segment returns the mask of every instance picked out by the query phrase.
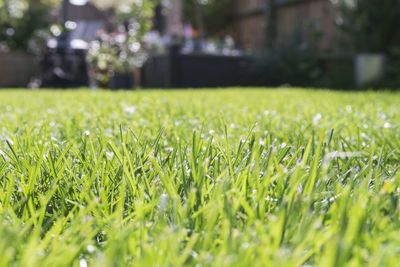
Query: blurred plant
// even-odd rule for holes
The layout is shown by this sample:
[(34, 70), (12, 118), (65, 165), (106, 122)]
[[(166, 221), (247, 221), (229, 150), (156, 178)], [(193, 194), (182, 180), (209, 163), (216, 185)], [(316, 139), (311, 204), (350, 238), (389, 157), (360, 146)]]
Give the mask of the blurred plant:
[(99, 39), (91, 43), (88, 53), (87, 59), (94, 73), (95, 78), (102, 88), (106, 86), (114, 75), (129, 74), (136, 68), (141, 67), (145, 61), (147, 56), (143, 43), (145, 35), (151, 28), (152, 18), (156, 0), (90, 0), (95, 6), (101, 9), (112, 10), (114, 14), (114, 18), (115, 30), (108, 33), (101, 33)]
[(151, 29), (153, 16), (155, 5), (158, 1), (156, 0), (90, 0), (90, 2), (100, 9), (113, 10), (115, 17), (115, 23), (120, 24), (130, 25), (131, 28), (128, 30), (135, 31), (136, 38), (142, 39), (145, 34)]
[(164, 39), (162, 37), (158, 31), (151, 31), (147, 33), (146, 33), (143, 39), (143, 43), (145, 47), (145, 49), (151, 53), (157, 54), (158, 53), (163, 53), (166, 51), (167, 47), (167, 41)]
[(116, 32), (110, 33), (106, 33), (100, 34), (100, 39), (91, 43), (87, 56), (87, 59), (92, 68), (97, 82), (104, 87), (110, 81), (111, 77), (117, 74), (130, 74), (134, 69), (142, 66), (146, 59), (147, 55), (137, 35), (129, 29), (134, 26), (131, 25), (126, 28), (121, 26)]
[(256, 59), (256, 63), (253, 70), (250, 71), (254, 81), (255, 85), (270, 86), (279, 86), (283, 85), (300, 86), (309, 86), (318, 84), (322, 77), (322, 72), (318, 55), (310, 49), (304, 49), (291, 45), (281, 45), (267, 51), (265, 55)]
[(400, 1), (396, 0), (330, 0), (338, 9), (337, 25), (347, 34), (347, 37), (356, 52), (380, 53), (384, 52), (387, 53), (396, 46), (400, 46)]
[(379, 84), (378, 85), (385, 88), (390, 88), (398, 90), (400, 89), (400, 46), (398, 46), (391, 49), (390, 48), (389, 54), (390, 56), (386, 58), (385, 72), (383, 81)]
[(318, 86), (323, 76), (323, 72), (320, 59), (321, 53), (317, 48), (320, 36), (318, 31), (314, 26), (313, 21), (309, 20), (304, 20), (304, 24), (299, 24), (288, 34), (284, 35), (280, 38), (275, 40), (273, 45), (268, 45), (268, 49), (266, 49), (263, 55), (255, 58), (255, 64), (254, 68), (251, 72), (256, 85), (269, 86), (279, 86), (283, 85), (300, 86)]
[(386, 56), (385, 72), (384, 77), (378, 84), (370, 85), (377, 87), (382, 87), (399, 88), (400, 80), (400, 74), (399, 70), (400, 64), (400, 1), (396, 0), (331, 0), (338, 10), (338, 14), (337, 23), (339, 27), (345, 34), (345, 41), (346, 49), (352, 48), (357, 53), (380, 53)]
[(21, 50), (39, 53), (41, 45), (47, 36), (47, 31), (49, 23), (48, 14), (53, 5), (52, 1), (44, 0), (40, 1), (18, 0), (0, 0), (0, 50)]

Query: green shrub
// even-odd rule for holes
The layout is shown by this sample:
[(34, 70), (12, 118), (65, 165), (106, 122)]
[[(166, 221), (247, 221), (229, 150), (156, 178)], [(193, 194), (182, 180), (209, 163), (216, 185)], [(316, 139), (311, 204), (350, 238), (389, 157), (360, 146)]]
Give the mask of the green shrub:
[(40, 42), (48, 35), (46, 34), (49, 24), (49, 13), (51, 5), (40, 2), (33, 3), (25, 0), (0, 0), (0, 49), (7, 50), (22, 50), (26, 51), (29, 50), (35, 52), (40, 44)]

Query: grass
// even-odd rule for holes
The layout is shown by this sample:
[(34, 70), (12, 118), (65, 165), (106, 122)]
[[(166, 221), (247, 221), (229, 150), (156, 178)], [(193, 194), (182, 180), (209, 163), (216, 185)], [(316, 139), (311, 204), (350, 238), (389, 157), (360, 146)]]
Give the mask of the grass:
[(0, 266), (243, 266), (398, 266), (400, 251), (400, 93), (352, 93), (304, 90), (261, 90), (238, 89), (217, 91), (122, 92), (62, 91), (0, 91)]

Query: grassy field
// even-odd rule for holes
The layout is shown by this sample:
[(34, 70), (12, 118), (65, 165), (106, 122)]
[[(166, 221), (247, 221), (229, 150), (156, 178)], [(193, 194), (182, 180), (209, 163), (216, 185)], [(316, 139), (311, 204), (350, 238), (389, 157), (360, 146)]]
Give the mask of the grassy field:
[(400, 93), (352, 93), (304, 90), (235, 90), (121, 92), (67, 91), (0, 91), (0, 265), (37, 266), (325, 266), (399, 266), (400, 238)]

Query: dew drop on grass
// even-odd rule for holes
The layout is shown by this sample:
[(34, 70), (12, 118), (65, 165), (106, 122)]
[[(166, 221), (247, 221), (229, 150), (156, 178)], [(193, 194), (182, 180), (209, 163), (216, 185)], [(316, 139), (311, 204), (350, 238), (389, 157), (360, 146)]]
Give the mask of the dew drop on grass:
[(105, 136), (108, 137), (112, 137), (113, 134), (113, 130), (110, 128), (106, 128), (105, 131)]
[(366, 147), (367, 145), (367, 143), (365, 142), (363, 142), (361, 143), (362, 147)]
[(198, 253), (195, 251), (191, 251), (191, 255), (193, 259), (194, 257), (194, 259), (198, 257)]
[(189, 175), (191, 174), (191, 170), (189, 166), (186, 166), (185, 171), (186, 169), (186, 174)]
[(79, 262), (79, 267), (87, 267), (88, 266), (87, 262), (85, 258), (81, 258)]
[(303, 186), (301, 185), (300, 184), (297, 188), (297, 193), (301, 194), (303, 191)]
[(378, 112), (378, 116), (381, 120), (385, 121), (387, 119), (387, 115), (383, 112)]
[(166, 212), (168, 208), (168, 205), (169, 199), (168, 195), (164, 193), (164, 194), (161, 195), (159, 205), (159, 210), (162, 212)]
[(174, 150), (174, 148), (172, 147), (169, 147), (165, 148), (165, 151), (168, 153), (172, 153)]
[(366, 133), (362, 132), (361, 135), (362, 138), (364, 139), (368, 139), (368, 135)]
[(266, 202), (278, 202), (278, 199), (270, 196), (267, 196), (265, 199)]
[(91, 254), (91, 253), (95, 252), (95, 247), (92, 245), (88, 245), (86, 249), (87, 249), (87, 252)]
[(110, 151), (108, 151), (104, 154), (106, 154), (106, 158), (111, 161), (111, 159), (112, 161), (114, 157), (114, 153)]
[[(84, 217), (84, 222), (88, 222), (93, 221), (93, 217), (88, 215)], [(97, 198), (95, 198), (95, 201), (99, 202)]]
[(313, 121), (312, 119), (314, 125), (318, 124), (321, 119), (322, 119), (322, 115), (319, 113), (317, 114), (313, 117)]
[(241, 245), (241, 249), (244, 250), (248, 249), (250, 246), (251, 245), (247, 242), (246, 242)]
[(385, 122), (383, 127), (386, 129), (392, 128), (392, 127), (391, 123), (387, 122)]
[(3, 142), (6, 143), (8, 142), (10, 145), (14, 145), (14, 143), (11, 139), (7, 137), (3, 137)]
[(136, 106), (128, 106), (124, 107), (124, 112), (130, 115), (131, 115), (135, 114), (137, 110)]

